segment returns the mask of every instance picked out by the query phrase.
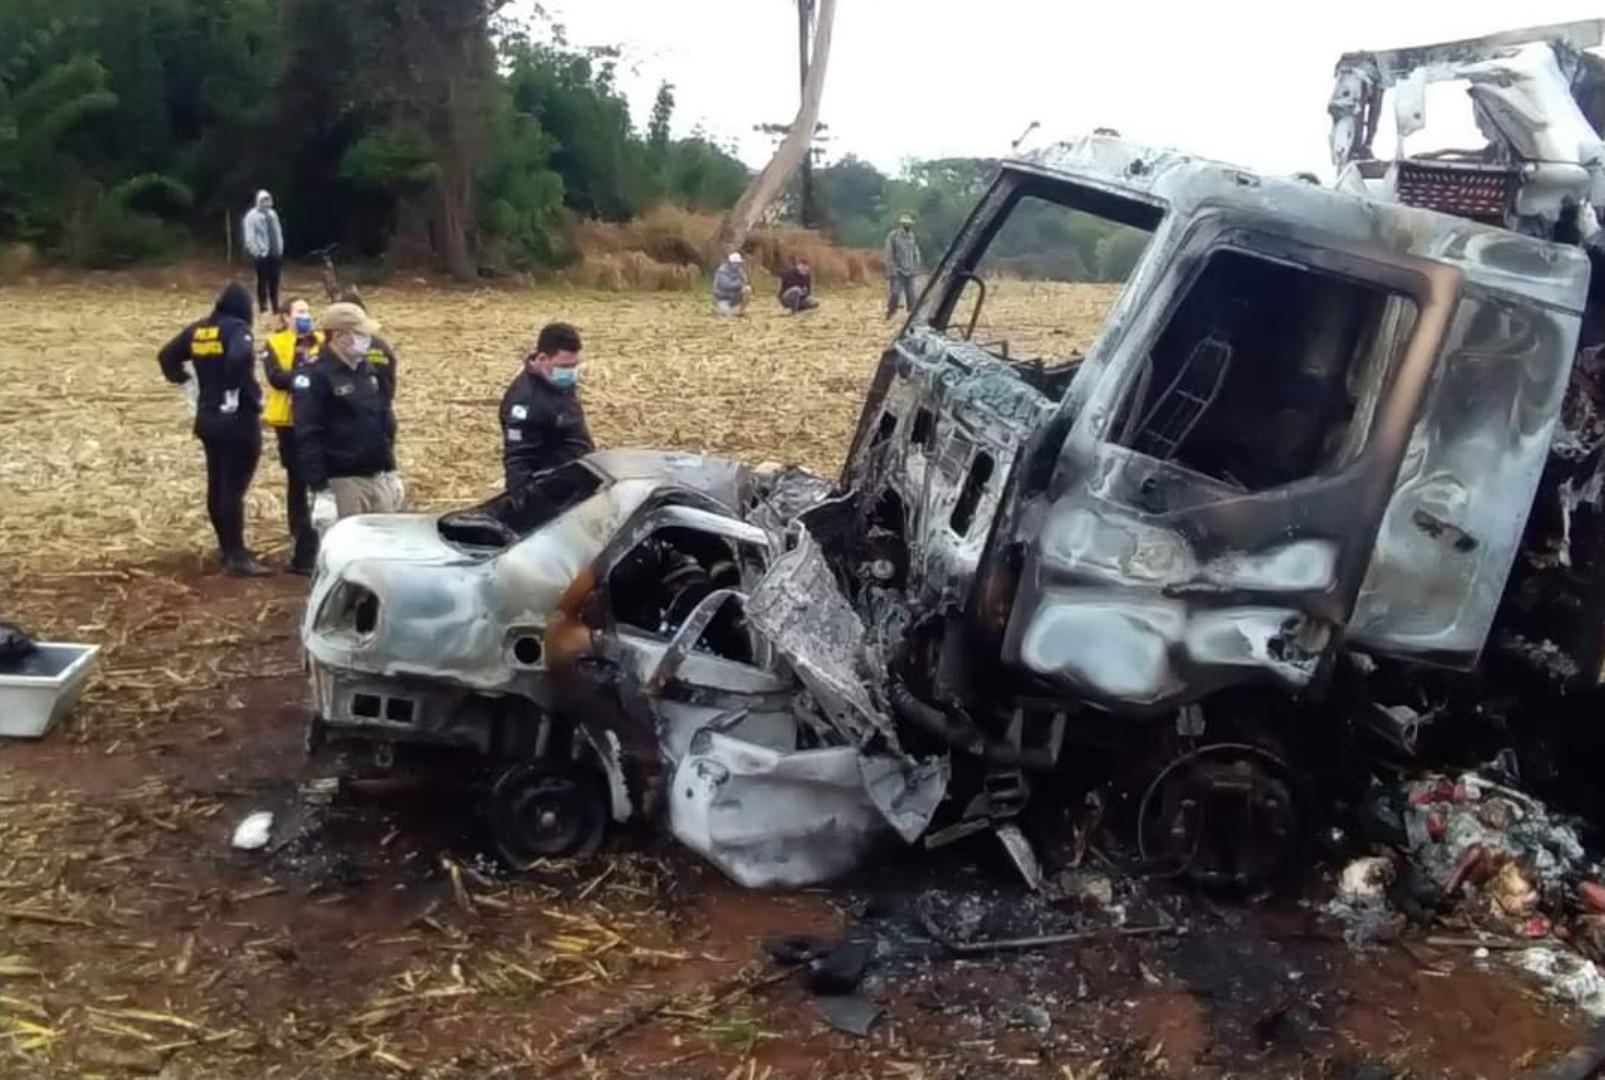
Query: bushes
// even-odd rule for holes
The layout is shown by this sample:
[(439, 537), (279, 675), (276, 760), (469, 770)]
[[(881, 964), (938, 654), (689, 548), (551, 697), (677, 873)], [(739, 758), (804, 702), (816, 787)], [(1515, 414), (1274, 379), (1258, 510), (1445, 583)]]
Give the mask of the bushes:
[(176, 218), (190, 208), (194, 199), (188, 188), (172, 178), (159, 174), (147, 174), (132, 178), (103, 194), (92, 194), (85, 207), (68, 219), (62, 240), (62, 250), (71, 261), (87, 266), (106, 268), (171, 258), (188, 249), (188, 232)]

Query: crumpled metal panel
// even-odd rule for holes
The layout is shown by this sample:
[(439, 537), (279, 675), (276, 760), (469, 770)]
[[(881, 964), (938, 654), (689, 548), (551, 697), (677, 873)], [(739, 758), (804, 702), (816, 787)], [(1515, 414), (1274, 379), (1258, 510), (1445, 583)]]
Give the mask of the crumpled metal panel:
[(1350, 623), (1349, 640), (1360, 647), (1468, 668), (1476, 662), (1502, 596), (1548, 456), (1571, 366), (1579, 316), (1517, 303), (1494, 294), (1470, 294), (1461, 299), (1437, 376), (1416, 426)]
[(782, 752), (707, 729), (697, 734), (675, 771), (670, 802), (670, 826), (674, 836), (745, 887), (797, 887), (825, 882), (855, 868), (894, 833), (866, 790), (859, 751), (849, 746)]
[[(647, 499), (666, 488), (688, 488), (733, 506), (749, 470), (737, 462), (700, 455), (631, 450), (590, 454), (587, 463), (612, 481), (586, 500), (507, 548), (488, 557), (459, 549), (441, 538), (438, 515), (363, 515), (338, 522), (325, 534), (303, 624), (302, 641), (315, 660), (339, 669), (383, 676), (410, 675), (438, 678), (479, 690), (544, 694), (543, 680), (508, 664), (508, 633), (516, 627), (542, 628), (566, 588)], [(379, 621), (373, 633), (361, 639), (319, 631), (319, 615), (330, 596), (345, 580), (369, 589), (379, 597)]]
[(1326, 634), (1300, 610), (1248, 604), (1198, 610), (1184, 601), (1116, 589), (1056, 588), (1043, 593), (1030, 618), (1019, 631), (1018, 651), (1021, 663), (1032, 672), (1068, 681), (1099, 699), (1139, 707), (1161, 708), (1235, 679), (1239, 671), (1271, 677), (1290, 690), (1306, 686), (1317, 671)]
[(747, 621), (786, 659), (842, 739), (858, 745), (878, 731), (896, 745), (896, 732), (889, 719), (874, 706), (859, 667), (865, 636), (863, 622), (839, 588), (820, 547), (807, 530), (801, 530), (797, 546), (774, 561), (766, 575), (753, 590), (747, 602)]

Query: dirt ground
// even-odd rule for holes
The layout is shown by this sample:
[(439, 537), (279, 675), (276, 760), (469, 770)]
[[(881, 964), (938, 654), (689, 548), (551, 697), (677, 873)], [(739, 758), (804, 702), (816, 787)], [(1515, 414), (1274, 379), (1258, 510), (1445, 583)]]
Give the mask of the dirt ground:
[[(1352, 952), (1298, 902), (1225, 903), (1158, 885), (1133, 924), (1178, 919), (1187, 933), (1087, 941), (1018, 953), (952, 957), (928, 938), (915, 914), (931, 898), (1000, 922), (1060, 916), (1027, 898), (986, 848), (900, 858), (832, 889), (780, 894), (739, 891), (660, 835), (618, 835), (599, 856), (510, 878), (492, 864), (468, 799), (400, 777), (327, 795), (322, 764), (303, 755), (304, 687), (296, 648), (303, 579), (228, 580), (207, 565), (198, 458), (181, 398), (158, 380), (153, 350), (207, 299), (195, 281), (149, 275), (0, 289), (0, 613), (44, 635), (104, 644), (97, 679), (73, 716), (43, 741), (0, 744), (0, 1075), (217, 1077), (514, 1076), (790, 1077), (1509, 1076), (1550, 1061), (1587, 1037), (1584, 1020), (1550, 1004), (1493, 958), (1416, 945)], [(372, 291), (371, 304), (402, 356), (401, 461), (422, 507), (460, 505), (494, 493), (499, 475), (494, 405), (532, 328), (549, 317), (572, 318), (587, 336), (584, 396), (599, 443), (676, 446), (835, 468), (887, 329), (873, 290), (827, 296), (824, 310), (793, 321), (760, 302), (748, 320), (715, 321), (692, 295), (603, 296), (540, 290), (462, 292), (406, 286)], [(797, 933), (869, 942), (877, 955), (862, 994), (885, 1012), (864, 1038), (830, 1028), (819, 1000), (768, 960), (767, 943)], [(1014, 308), (1016, 340), (1077, 341), (1108, 295), (1057, 296), (1084, 320), (1067, 329), (1040, 300)], [(283, 553), (278, 467), (265, 459), (252, 498), (252, 538), (271, 556)], [(228, 846), (235, 823), (259, 808), (277, 814), (270, 848), (246, 854)]]

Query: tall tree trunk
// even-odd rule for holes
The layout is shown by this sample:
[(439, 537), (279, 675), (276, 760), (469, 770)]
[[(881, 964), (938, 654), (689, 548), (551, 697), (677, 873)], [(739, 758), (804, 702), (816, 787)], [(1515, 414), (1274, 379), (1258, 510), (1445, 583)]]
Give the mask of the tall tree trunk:
[(429, 135), (437, 174), (432, 188), (409, 201), (412, 221), (426, 224), (433, 255), (457, 281), (476, 279), (474, 188), (475, 171), (484, 151), (485, 117), (495, 71), (489, 22), (504, 0), (375, 0), (393, 37), (388, 87), (395, 115), (421, 127)]
[(471, 193), (471, 179), (466, 179), (461, 175), (460, 162), (453, 160), (451, 151), (447, 151), (443, 163), (443, 174), (437, 186), (437, 233), (440, 245), (440, 252), (448, 272), (455, 280), (465, 282), (475, 280), (477, 276), (477, 265), (472, 252), (469, 235), (473, 211)]
[(785, 186), (811, 149), (827, 70), (836, 0), (820, 0), (813, 38), (811, 63), (797, 116), (769, 163), (754, 177), (740, 198), (726, 215), (715, 235), (716, 250), (710, 254), (716, 259), (723, 252), (739, 250), (749, 232)]
[(495, 63), (489, 52), (489, 12), (499, 5), (478, 0), (448, 0), (443, 4), (439, 39), (435, 46), (451, 57), (440, 74), (444, 99), (433, 102), (433, 135), (439, 172), (436, 195), (435, 229), (440, 246), (439, 251), (451, 276), (458, 281), (472, 281), (478, 277), (472, 234), (474, 227), (473, 189), (475, 168), (483, 150), (483, 125), (488, 92), (487, 79)]

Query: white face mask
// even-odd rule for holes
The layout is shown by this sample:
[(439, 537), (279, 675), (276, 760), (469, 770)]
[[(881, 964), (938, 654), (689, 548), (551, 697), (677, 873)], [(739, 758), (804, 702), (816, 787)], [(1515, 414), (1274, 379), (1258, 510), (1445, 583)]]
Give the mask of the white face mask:
[(362, 334), (351, 334), (351, 355), (353, 359), (362, 358), (370, 348), (372, 341), (371, 336)]

